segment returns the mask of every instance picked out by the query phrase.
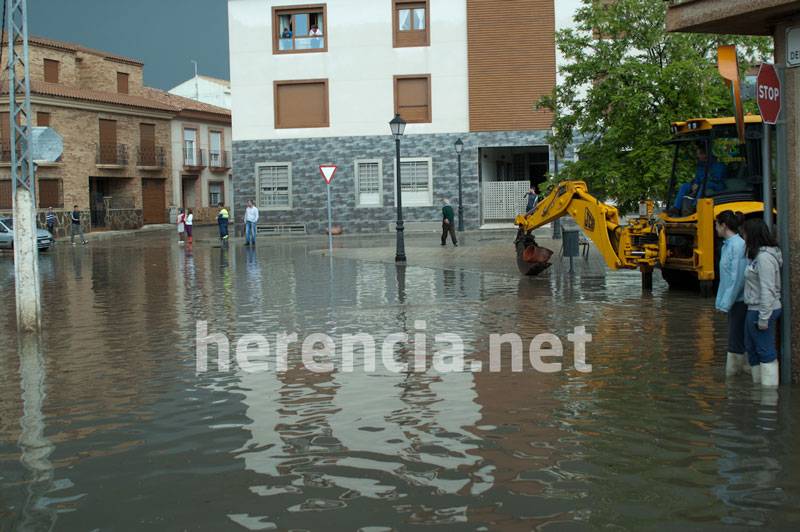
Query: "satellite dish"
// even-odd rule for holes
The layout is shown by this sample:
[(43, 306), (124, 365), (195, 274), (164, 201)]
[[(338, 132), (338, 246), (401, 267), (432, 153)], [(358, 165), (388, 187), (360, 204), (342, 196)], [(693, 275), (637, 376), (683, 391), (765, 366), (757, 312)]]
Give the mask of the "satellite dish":
[(54, 129), (47, 127), (33, 127), (31, 131), (32, 150), (31, 150), (33, 161), (56, 162), (61, 158), (63, 151), (63, 139)]

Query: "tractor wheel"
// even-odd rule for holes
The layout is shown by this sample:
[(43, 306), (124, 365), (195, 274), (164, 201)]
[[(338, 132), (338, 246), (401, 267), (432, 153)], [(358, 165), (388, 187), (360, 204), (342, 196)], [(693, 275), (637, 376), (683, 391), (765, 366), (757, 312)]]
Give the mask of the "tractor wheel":
[(698, 291), (698, 281), (696, 275), (692, 272), (666, 268), (662, 268), (661, 270), (663, 278), (671, 290), (694, 291)]

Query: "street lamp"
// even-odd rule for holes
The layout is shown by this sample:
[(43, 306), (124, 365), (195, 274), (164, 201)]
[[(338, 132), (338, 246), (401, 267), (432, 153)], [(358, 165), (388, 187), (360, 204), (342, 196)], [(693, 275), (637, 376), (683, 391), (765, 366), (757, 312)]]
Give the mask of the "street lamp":
[(462, 180), (461, 157), (464, 147), (463, 141), (459, 137), (454, 145), (458, 161), (458, 232), (464, 232), (463, 214), (462, 191)]
[(390, 128), (395, 140), (396, 150), (396, 205), (397, 211), (396, 234), (396, 254), (395, 259), (396, 263), (406, 263), (406, 258), (404, 244), (404, 225), (402, 213), (402, 197), (401, 174), (400, 147), (400, 138), (403, 134), (406, 126), (406, 121), (401, 118), (397, 113), (389, 123)]

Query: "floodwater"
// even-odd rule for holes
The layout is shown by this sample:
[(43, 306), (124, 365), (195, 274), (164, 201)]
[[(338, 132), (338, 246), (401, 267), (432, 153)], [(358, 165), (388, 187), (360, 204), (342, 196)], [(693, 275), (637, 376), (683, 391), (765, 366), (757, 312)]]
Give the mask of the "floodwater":
[[(318, 252), (325, 240), (265, 242), (253, 250), (234, 242), (227, 250), (199, 240), (190, 253), (168, 238), (155, 236), (74, 247), (63, 245), (40, 257), (44, 328), (41, 340), (18, 342), (14, 322), (12, 255), (0, 254), (0, 526), (1, 530), (495, 530), (790, 529), (800, 524), (800, 396), (789, 389), (764, 393), (741, 377), (727, 383), (723, 377), (725, 324), (711, 302), (692, 295), (669, 293), (660, 282), (652, 295), (642, 295), (636, 272), (567, 274), (558, 268), (535, 280), (476, 268), (435, 269), (412, 265), (400, 270), (389, 263), (326, 257)], [(520, 373), (505, 365), (502, 372), (391, 372), (381, 365), (380, 342), (391, 333), (418, 334), (424, 319), (430, 353), (437, 333), (455, 333), (464, 340), (467, 361), (488, 361), (489, 334), (518, 333), (527, 343), (538, 333), (553, 333), (564, 341), (564, 372), (536, 373), (527, 359)], [(298, 344), (289, 345), (287, 371), (243, 371), (232, 353), (230, 369), (221, 372), (212, 346), (207, 372), (196, 372), (195, 341), (198, 321), (206, 321), (209, 334), (224, 333), (234, 345), (246, 333), (266, 336), (274, 352), (278, 333), (325, 333), (337, 340), (344, 334), (366, 332), (378, 339), (378, 368), (368, 372), (357, 355), (354, 370), (313, 373), (303, 368)], [(594, 336), (586, 351), (591, 373), (575, 371), (567, 335), (582, 324)], [(513, 263), (511, 245), (505, 258), (488, 242), (473, 245), (475, 261)], [(393, 361), (412, 361), (415, 343), (398, 347)], [(453, 253), (433, 244), (426, 253)]]

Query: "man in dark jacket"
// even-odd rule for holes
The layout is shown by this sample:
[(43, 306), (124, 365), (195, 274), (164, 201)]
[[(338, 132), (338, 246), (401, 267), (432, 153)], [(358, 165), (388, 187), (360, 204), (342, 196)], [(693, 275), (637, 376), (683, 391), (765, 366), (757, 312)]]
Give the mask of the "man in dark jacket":
[(443, 216), (442, 223), (442, 228), (441, 245), (446, 246), (447, 236), (449, 232), (453, 245), (457, 247), (457, 240), (454, 219), (454, 211), (448, 199), (443, 199), (442, 216)]

